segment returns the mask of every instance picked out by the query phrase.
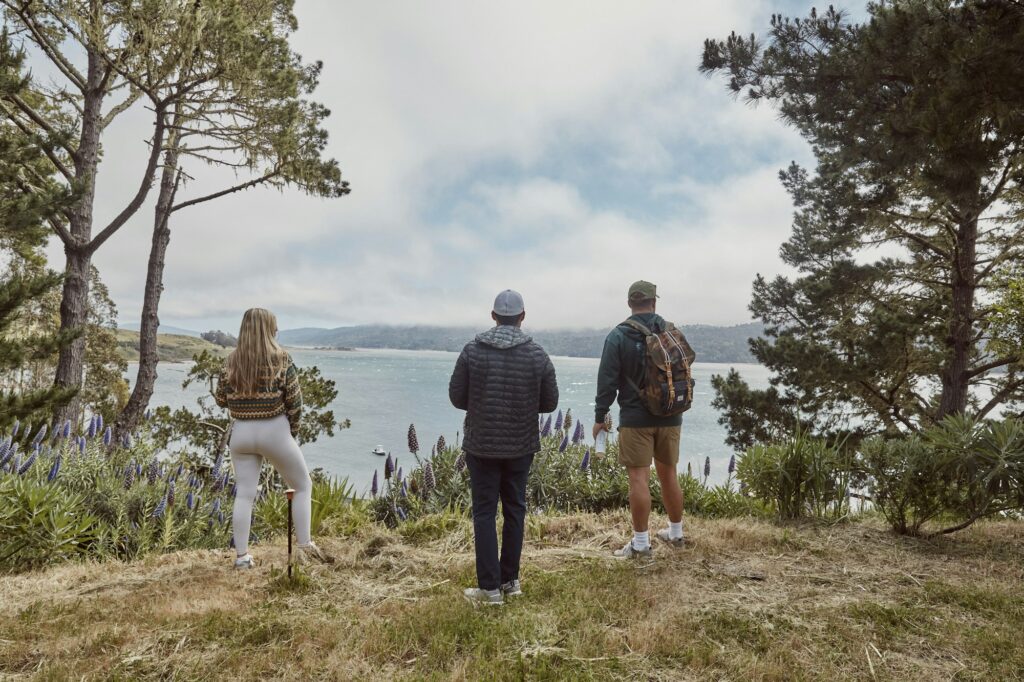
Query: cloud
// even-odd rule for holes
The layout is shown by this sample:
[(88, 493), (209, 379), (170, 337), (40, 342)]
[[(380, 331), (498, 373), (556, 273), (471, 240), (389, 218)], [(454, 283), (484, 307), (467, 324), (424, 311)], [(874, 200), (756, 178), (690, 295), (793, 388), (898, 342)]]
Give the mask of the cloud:
[[(350, 196), (333, 202), (265, 190), (251, 191), (182, 211), (174, 217), (160, 317), (169, 325), (234, 327), (243, 309), (260, 304), (278, 311), (282, 326), (376, 322), (486, 323), (486, 309), (499, 288), (520, 286), (536, 326), (602, 325), (619, 317), (623, 288), (639, 277), (655, 280), (666, 294), (664, 305), (682, 321), (730, 323), (744, 320), (753, 273), (778, 271), (777, 247), (787, 234), (792, 209), (774, 174), (792, 158), (806, 158), (806, 146), (765, 107), (754, 109), (734, 101), (720, 81), (696, 72), (703, 38), (764, 29), (774, 6), (763, 2), (678, 3), (546, 2), (445, 2), (404, 4), (307, 1), (298, 5), (300, 29), (293, 43), (306, 58), (325, 61), (322, 83), (315, 96), (332, 110), (330, 147), (354, 189)], [(126, 321), (138, 317), (152, 221), (152, 201), (95, 256)], [(146, 112), (135, 109), (113, 128), (106, 142), (97, 214), (112, 217), (134, 190), (145, 156)], [(233, 182), (232, 177), (198, 166), (183, 196), (203, 194)], [(54, 244), (50, 258), (59, 263), (61, 252)]]

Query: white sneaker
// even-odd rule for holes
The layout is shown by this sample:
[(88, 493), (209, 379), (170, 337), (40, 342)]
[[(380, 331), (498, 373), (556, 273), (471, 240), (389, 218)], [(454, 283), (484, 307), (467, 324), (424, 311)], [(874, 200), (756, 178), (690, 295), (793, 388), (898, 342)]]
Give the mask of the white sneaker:
[(669, 529), (661, 529), (656, 532), (656, 537), (661, 540), (676, 548), (682, 548), (686, 545), (685, 537), (682, 536), (678, 538), (671, 538)]
[(234, 563), (234, 569), (239, 570), (249, 570), (255, 568), (255, 561), (251, 554), (248, 553), (240, 557), (237, 557)]
[(517, 578), (501, 585), (500, 590), (505, 597), (517, 597), (523, 595), (520, 582)]
[(637, 549), (630, 540), (622, 549), (613, 551), (613, 557), (620, 560), (631, 559), (647, 559), (652, 558), (653, 554), (651, 546), (644, 549)]
[(330, 564), (335, 562), (335, 558), (331, 555), (318, 547), (315, 543), (311, 542), (307, 545), (300, 545), (296, 547), (295, 558), (296, 565), (306, 565), (314, 562)]
[(498, 606), (503, 605), (504, 601), (501, 589), (493, 590), (485, 590), (478, 588), (466, 588), (464, 591), (464, 598), (471, 603), (474, 607), (482, 605), (493, 606)]

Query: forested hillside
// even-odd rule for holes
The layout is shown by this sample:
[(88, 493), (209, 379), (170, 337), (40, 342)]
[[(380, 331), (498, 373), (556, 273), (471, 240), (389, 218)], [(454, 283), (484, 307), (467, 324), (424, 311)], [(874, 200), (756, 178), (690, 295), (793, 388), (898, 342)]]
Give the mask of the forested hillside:
[[(309, 328), (281, 331), (279, 337), (283, 343), (295, 346), (345, 348), (387, 348), (413, 350), (433, 350), (458, 351), (482, 329), (470, 327), (364, 325), (331, 329)], [(702, 325), (691, 325), (684, 327), (684, 331), (702, 362), (753, 362), (746, 340), (761, 334), (761, 325), (754, 323), (725, 327)], [(599, 357), (608, 329), (572, 330), (536, 330), (525, 327), (526, 331), (551, 354), (575, 357)]]

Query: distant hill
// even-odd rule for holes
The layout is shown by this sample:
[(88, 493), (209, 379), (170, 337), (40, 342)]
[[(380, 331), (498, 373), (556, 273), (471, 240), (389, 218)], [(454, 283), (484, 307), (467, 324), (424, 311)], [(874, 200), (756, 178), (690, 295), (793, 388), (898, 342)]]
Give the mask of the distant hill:
[[(206, 350), (221, 356), (226, 356), (230, 350), (193, 336), (172, 334), (158, 334), (157, 351), (160, 362), (184, 362), (191, 361), (193, 354)], [(117, 329), (118, 351), (130, 362), (139, 360), (139, 332), (127, 329)]]
[[(159, 328), (161, 334), (186, 336), (193, 337), (200, 337), (200, 332), (166, 325), (161, 325)], [(130, 330), (138, 332), (141, 325), (137, 322), (118, 324), (118, 329)]]
[[(331, 329), (312, 328), (279, 331), (279, 340), (286, 345), (304, 347), (357, 348), (385, 348), (409, 350), (433, 350), (458, 351), (483, 328), (467, 327), (364, 325)], [(762, 334), (762, 327), (758, 322), (726, 327), (706, 325), (688, 325), (682, 329), (702, 362), (740, 363), (753, 362), (746, 339)], [(609, 329), (571, 330), (536, 330), (526, 327), (526, 331), (552, 355), (576, 357), (599, 357)]]

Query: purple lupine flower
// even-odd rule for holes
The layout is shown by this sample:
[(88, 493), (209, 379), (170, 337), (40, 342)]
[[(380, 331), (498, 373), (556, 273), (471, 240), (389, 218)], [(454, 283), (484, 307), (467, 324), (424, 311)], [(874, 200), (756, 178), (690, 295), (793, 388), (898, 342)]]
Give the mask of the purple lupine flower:
[(232, 483), (229, 493), (229, 494), (232, 498), (236, 497), (237, 493), (237, 485), (236, 483)]
[(96, 415), (97, 421), (97, 432), (103, 430), (104, 424), (104, 420), (102, 414), (98, 414)]
[(3, 444), (3, 448), (0, 451), (0, 467), (5, 466), (16, 454), (18, 447), (18, 443), (13, 443), (9, 440)]
[(565, 434), (560, 444), (558, 449), (560, 453), (565, 451), (568, 447), (569, 439), (568, 434)]
[(389, 480), (391, 478), (394, 468), (394, 463), (391, 456), (391, 453), (389, 452), (385, 461), (384, 468), (384, 476), (385, 480)]
[(32, 465), (36, 460), (39, 452), (38, 448), (35, 448), (32, 452), (28, 458), (17, 468), (18, 475), (23, 475), (30, 469)]
[(131, 447), (132, 443), (130, 435), (126, 433), (122, 438), (122, 445), (124, 449), (128, 449)]
[(80, 436), (78, 441), (78, 445), (79, 451), (81, 456), (84, 456), (86, 452), (87, 442), (85, 436)]
[(573, 433), (572, 440), (572, 444), (576, 445), (583, 441), (584, 435), (583, 420), (576, 421), (576, 426)]
[(125, 468), (123, 480), (123, 485), (126, 490), (131, 488), (135, 480), (137, 473), (136, 465), (134, 461), (131, 461)]
[(561, 431), (563, 427), (563, 414), (560, 408), (555, 419), (554, 427), (555, 431)]
[(144, 419), (145, 421), (149, 421), (152, 417), (152, 411), (151, 409), (147, 409), (144, 414)]
[(410, 424), (407, 435), (408, 445), (410, 453), (417, 454), (419, 450), (419, 445), (416, 430), (414, 424)]
[(730, 476), (735, 472), (736, 466), (736, 458), (734, 453), (730, 458), (727, 471)]
[(407, 483), (403, 480), (401, 486), (400, 491), (400, 495), (403, 497), (407, 497), (408, 493)]
[(168, 503), (168, 499), (166, 494), (157, 505), (152, 514), (152, 517), (158, 519), (162, 517), (166, 509)]
[(96, 416), (94, 414), (90, 419), (89, 426), (87, 432), (88, 438), (91, 439), (95, 437), (98, 431), (97, 420)]
[(140, 477), (142, 474), (143, 469), (141, 461), (136, 464), (136, 477)]
[(373, 476), (370, 490), (372, 497), (376, 497), (379, 491), (378, 480), (378, 473), (376, 469)]
[(396, 513), (400, 520), (403, 522), (407, 520), (407, 516), (405, 510), (401, 507), (396, 507)]
[(567, 432), (572, 426), (573, 422), (573, 418), (571, 412), (571, 408), (567, 408), (564, 419), (563, 423), (563, 427)]
[(72, 425), (70, 419), (66, 420), (61, 434), (64, 439), (66, 439), (70, 437)]
[(692, 472), (692, 462), (687, 461), (687, 476), (691, 478), (693, 477)]
[(230, 471), (225, 471), (222, 476), (220, 487), (222, 489), (226, 488), (228, 483), (230, 480)]
[(168, 505), (173, 507), (175, 500), (175, 483), (173, 480), (169, 482), (167, 492), (167, 501)]
[(47, 432), (47, 424), (43, 423), (32, 442), (33, 445), (38, 445), (44, 439)]
[(552, 427), (552, 419), (551, 415), (548, 415), (541, 432), (541, 437), (546, 437), (551, 435)]
[(224, 461), (224, 451), (222, 448), (218, 453), (213, 465), (210, 475), (211, 479), (216, 479), (220, 474), (220, 470), (223, 465)]
[(402, 482), (402, 468), (398, 467), (395, 479), (397, 484)]
[(215, 498), (213, 504), (211, 508), (211, 516), (215, 514), (220, 511), (221, 507), (221, 501), (219, 497)]
[(218, 520), (218, 523), (222, 525), (224, 524), (224, 519), (225, 519), (223, 511), (219, 511), (217, 516)]
[(16, 438), (19, 431), (20, 425), (20, 420), (16, 419), (13, 425), (11, 437), (12, 442)]
[(10, 464), (10, 472), (14, 473), (18, 471), (20, 467), (22, 458), (18, 453), (14, 458)]
[(436, 452), (439, 454), (445, 451), (447, 443), (444, 436), (440, 435), (437, 442), (436, 447)]
[(159, 477), (159, 467), (155, 457), (148, 466), (147, 471), (147, 481), (150, 485), (154, 485)]
[(55, 480), (60, 472), (62, 459), (59, 453), (54, 459), (53, 465), (52, 465), (47, 478), (47, 482), (51, 482)]
[(704, 470), (704, 477), (707, 478), (710, 474), (710, 458), (711, 457), (707, 456), (705, 461)]
[(186, 506), (188, 510), (192, 510), (195, 505), (195, 500), (194, 493), (191, 489), (186, 496)]
[(590, 461), (590, 452), (589, 448), (587, 448), (581, 461), (580, 468), (582, 471), (586, 471), (589, 467)]
[(112, 430), (109, 425), (104, 431), (103, 436), (103, 441), (104, 445), (110, 447), (112, 440)]
[(229, 541), (229, 549), (235, 549), (236, 546), (235, 543), (234, 537), (232, 536)]
[(429, 493), (436, 488), (436, 479), (433, 467), (430, 461), (425, 463), (423, 470), (423, 475), (425, 492)]
[(182, 476), (184, 470), (184, 466), (183, 463), (179, 463), (175, 476), (175, 478)]
[(466, 468), (466, 458), (464, 453), (460, 453), (456, 459), (455, 463), (455, 467), (457, 471), (461, 471)]

